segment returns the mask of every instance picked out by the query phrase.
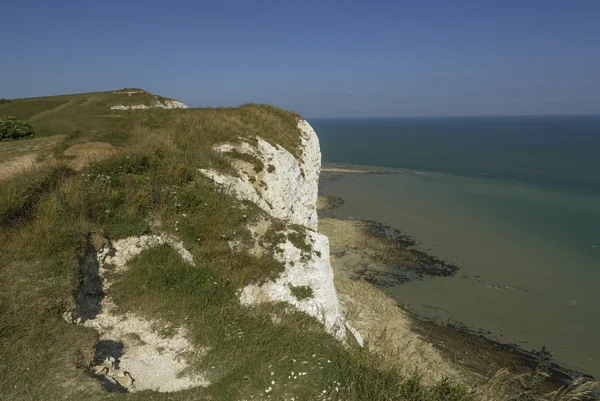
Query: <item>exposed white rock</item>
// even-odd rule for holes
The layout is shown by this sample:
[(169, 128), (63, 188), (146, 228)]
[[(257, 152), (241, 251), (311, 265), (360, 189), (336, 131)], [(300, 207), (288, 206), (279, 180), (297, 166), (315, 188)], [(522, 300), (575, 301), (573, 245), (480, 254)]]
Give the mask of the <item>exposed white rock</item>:
[(143, 93), (147, 93), (146, 91), (142, 90), (131, 90), (119, 89), (121, 90), (114, 91), (111, 93), (118, 94), (127, 94), (125, 95), (131, 96), (132, 94)]
[[(278, 246), (281, 252), (276, 254), (276, 258), (285, 264), (285, 270), (276, 280), (267, 282), (262, 285), (249, 285), (242, 289), (239, 296), (241, 304), (248, 305), (258, 304), (263, 302), (284, 301), (289, 303), (298, 309), (320, 320), (324, 325), (327, 331), (340, 340), (345, 340), (344, 319), (342, 315), (334, 285), (333, 271), (329, 263), (329, 245), (328, 238), (323, 235), (313, 231), (307, 230), (307, 243), (312, 248), (309, 255), (296, 247), (288, 240)], [(292, 293), (292, 287), (300, 287), (303, 286), (310, 287), (313, 293), (312, 297), (301, 300), (297, 299)]]
[[(123, 315), (116, 313), (114, 305), (108, 295), (101, 300), (100, 312), (94, 317), (83, 322), (84, 326), (96, 329), (101, 337), (97, 349), (101, 354), (96, 360), (97, 365), (92, 368), (98, 377), (103, 377), (105, 386), (111, 390), (132, 392), (146, 390), (153, 390), (161, 392), (171, 392), (199, 386), (208, 386), (209, 382), (202, 375), (186, 373), (189, 368), (184, 358), (189, 353), (201, 354), (208, 351), (195, 349), (187, 339), (185, 330), (181, 328), (175, 329), (175, 334), (167, 337), (159, 334), (157, 330), (166, 326), (165, 322), (149, 320), (130, 312)], [(127, 263), (144, 250), (163, 244), (169, 244), (179, 253), (184, 261), (193, 265), (193, 257), (176, 238), (166, 235), (146, 235), (121, 239), (98, 251), (96, 255), (99, 275), (102, 281), (104, 290), (110, 287), (109, 272), (122, 271), (127, 268)]]
[(127, 106), (123, 105), (117, 105), (109, 107), (112, 110), (125, 110), (148, 109), (154, 108), (173, 109), (185, 109), (190, 107), (183, 103), (176, 100), (167, 99), (162, 102), (156, 98), (152, 105), (143, 105), (145, 104)]
[(115, 105), (110, 107), (111, 110), (129, 110), (130, 108), (130, 106), (119, 105)]
[[(318, 195), (318, 181), (320, 172), (321, 156), (318, 137), (308, 122), (301, 120), (298, 124), (301, 134), (302, 157), (299, 161), (290, 152), (278, 145), (273, 146), (259, 137), (256, 145), (246, 142), (234, 145), (230, 144), (219, 145), (215, 150), (225, 152), (234, 150), (254, 156), (262, 160), (266, 169), (257, 174), (244, 166), (244, 162), (239, 161), (237, 166), (241, 172), (240, 176), (234, 177), (211, 170), (202, 169), (201, 172), (223, 187), (228, 188), (239, 198), (253, 202), (274, 217), (278, 218), (316, 230), (317, 226), (317, 220), (316, 203)], [(249, 178), (256, 175), (254, 184)], [(274, 171), (268, 167), (273, 165)]]
[(362, 336), (350, 323), (346, 321), (345, 324), (346, 329), (351, 333), (353, 337), (356, 341), (359, 346), (362, 347), (364, 346), (364, 340)]
[(153, 103), (153, 107), (158, 108), (171, 109), (175, 109), (179, 108), (182, 109), (186, 109), (190, 107), (180, 101), (174, 100), (170, 100), (168, 99), (163, 102), (161, 102), (157, 99), (156, 99), (154, 105)]
[(100, 270), (103, 274), (106, 264), (112, 265), (120, 270), (126, 267), (127, 263), (144, 250), (164, 244), (169, 244), (178, 252), (184, 261), (192, 265), (194, 264), (193, 256), (184, 246), (180, 241), (169, 235), (163, 234), (161, 235), (143, 235), (139, 237), (131, 237), (119, 240), (113, 243), (111, 250), (105, 248), (99, 255), (100, 263)]
[[(278, 246), (281, 252), (275, 256), (286, 266), (284, 272), (275, 280), (259, 285), (250, 285), (242, 289), (239, 296), (241, 303), (248, 306), (265, 302), (285, 301), (302, 311), (316, 318), (323, 323), (327, 331), (340, 340), (345, 342), (346, 336), (345, 321), (341, 312), (334, 284), (333, 270), (330, 265), (329, 246), (328, 238), (316, 232), (318, 221), (316, 207), (321, 160), (321, 155), (318, 137), (308, 122), (301, 120), (298, 124), (301, 134), (301, 154), (300, 161), (280, 145), (272, 145), (258, 137), (256, 143), (244, 142), (240, 144), (222, 144), (216, 148), (217, 151), (226, 152), (235, 150), (259, 158), (266, 168), (257, 174), (251, 164), (240, 160), (235, 163), (240, 172), (238, 176), (229, 176), (216, 171), (203, 169), (202, 173), (239, 198), (253, 202), (273, 217), (306, 227), (306, 241), (310, 248), (309, 252), (302, 251), (288, 240)], [(313, 296), (307, 299), (299, 300), (292, 293), (292, 287), (306, 286), (312, 288)], [(261, 222), (257, 227), (248, 227), (255, 237), (267, 230)], [(360, 345), (363, 341), (356, 330), (349, 330)], [(252, 253), (258, 253), (253, 248)]]
[(99, 346), (103, 352), (100, 357), (105, 359), (102, 363), (92, 368), (97, 375), (104, 376), (108, 382), (107, 387), (117, 390), (124, 389), (130, 392), (149, 390), (164, 392), (172, 392), (200, 386), (208, 386), (209, 382), (202, 375), (182, 375), (188, 366), (184, 359), (184, 355), (193, 352), (198, 353), (186, 338), (186, 332), (181, 328), (176, 330), (175, 334), (163, 338), (155, 329), (165, 326), (164, 322), (146, 320), (132, 313), (128, 313), (123, 316), (113, 314), (113, 307), (105, 301), (103, 305), (104, 311), (94, 319), (86, 321), (83, 325), (96, 329), (100, 334)]

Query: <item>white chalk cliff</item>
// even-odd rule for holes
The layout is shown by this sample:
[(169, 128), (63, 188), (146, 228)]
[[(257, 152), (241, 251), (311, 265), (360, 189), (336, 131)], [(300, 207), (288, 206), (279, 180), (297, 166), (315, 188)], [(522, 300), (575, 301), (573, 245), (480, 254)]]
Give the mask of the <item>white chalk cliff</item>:
[[(318, 195), (318, 184), (321, 162), (321, 155), (318, 137), (310, 125), (302, 119), (298, 125), (302, 135), (301, 139), (302, 155), (300, 162), (291, 153), (279, 145), (272, 145), (261, 138), (257, 138), (257, 144), (246, 142), (238, 144), (222, 144), (214, 149), (218, 151), (225, 152), (236, 150), (241, 153), (249, 154), (261, 160), (265, 166), (265, 170), (258, 173), (254, 171), (252, 167), (240, 161), (237, 166), (241, 173), (239, 176), (230, 176), (209, 170), (200, 170), (207, 176), (213, 179), (216, 183), (228, 188), (239, 198), (251, 201), (274, 217), (315, 230), (317, 226), (316, 202)], [(266, 166), (273, 166), (273, 170)]]
[[(222, 144), (214, 149), (222, 152), (235, 151), (251, 155), (261, 160), (265, 167), (262, 172), (255, 172), (250, 163), (239, 160), (234, 163), (239, 171), (237, 176), (226, 175), (212, 170), (200, 170), (203, 174), (239, 198), (253, 202), (273, 217), (303, 226), (306, 233), (306, 244), (310, 246), (311, 252), (306, 252), (298, 248), (288, 240), (279, 245), (279, 252), (275, 256), (285, 265), (285, 271), (276, 279), (260, 285), (249, 285), (241, 290), (239, 297), (242, 304), (251, 305), (263, 302), (285, 301), (322, 322), (328, 332), (344, 342), (346, 335), (345, 322), (342, 315), (333, 280), (334, 275), (330, 263), (328, 238), (316, 231), (318, 222), (316, 203), (318, 195), (318, 182), (321, 165), (321, 155), (318, 137), (308, 122), (301, 120), (298, 124), (301, 136), (301, 155), (299, 159), (279, 145), (273, 145), (258, 137), (256, 141), (234, 144)], [(298, 299), (292, 292), (293, 287), (310, 287), (313, 297)]]

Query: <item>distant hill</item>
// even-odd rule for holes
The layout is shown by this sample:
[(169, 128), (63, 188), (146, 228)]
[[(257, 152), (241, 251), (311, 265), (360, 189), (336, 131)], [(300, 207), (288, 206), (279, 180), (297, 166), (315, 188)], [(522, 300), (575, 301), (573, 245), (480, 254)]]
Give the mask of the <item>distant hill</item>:
[(0, 116), (10, 115), (28, 121), (35, 129), (38, 136), (45, 136), (71, 134), (75, 132), (85, 132), (111, 130), (119, 120), (120, 112), (129, 109), (156, 108), (187, 108), (184, 104), (173, 99), (156, 95), (139, 88), (124, 88), (112, 91), (17, 99), (0, 99)]

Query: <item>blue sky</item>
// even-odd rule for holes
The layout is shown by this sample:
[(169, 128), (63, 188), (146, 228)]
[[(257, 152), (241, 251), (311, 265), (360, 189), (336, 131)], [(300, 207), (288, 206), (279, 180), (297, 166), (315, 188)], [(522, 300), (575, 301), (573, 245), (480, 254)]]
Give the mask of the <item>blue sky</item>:
[(295, 110), (307, 117), (526, 114), (600, 114), (600, 0), (520, 0), (360, 1), (314, 0), (146, 1), (19, 0), (3, 3), (0, 30), (0, 97), (12, 98), (137, 87), (181, 100), (192, 106), (240, 105), (247, 102), (268, 103)]

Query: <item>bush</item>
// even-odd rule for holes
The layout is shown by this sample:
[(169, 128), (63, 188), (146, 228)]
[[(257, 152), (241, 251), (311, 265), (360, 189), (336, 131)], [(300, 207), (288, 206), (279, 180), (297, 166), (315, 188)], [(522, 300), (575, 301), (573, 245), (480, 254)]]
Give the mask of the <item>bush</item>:
[(0, 117), (0, 140), (10, 140), (26, 138), (34, 136), (35, 132), (32, 126), (26, 122), (11, 116)]

